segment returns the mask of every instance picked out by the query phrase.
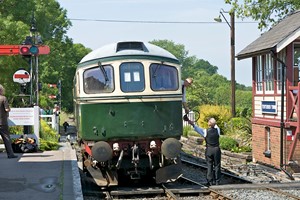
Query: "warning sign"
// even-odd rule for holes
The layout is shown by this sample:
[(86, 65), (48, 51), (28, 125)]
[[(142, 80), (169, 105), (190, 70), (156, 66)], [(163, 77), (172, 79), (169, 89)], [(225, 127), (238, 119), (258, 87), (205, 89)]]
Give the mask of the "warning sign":
[(22, 84), (30, 82), (31, 78), (30, 79), (30, 74), (25, 70), (21, 69), (21, 70), (16, 71), (13, 76), (13, 80), (14, 82)]

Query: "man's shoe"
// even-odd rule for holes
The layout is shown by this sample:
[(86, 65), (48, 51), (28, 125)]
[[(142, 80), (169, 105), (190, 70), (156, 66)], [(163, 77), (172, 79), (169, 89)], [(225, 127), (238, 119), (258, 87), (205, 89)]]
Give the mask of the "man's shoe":
[(207, 182), (206, 185), (208, 187), (213, 185), (212, 182)]
[(19, 157), (15, 155), (11, 155), (7, 157), (9, 158), (7, 159), (17, 158)]

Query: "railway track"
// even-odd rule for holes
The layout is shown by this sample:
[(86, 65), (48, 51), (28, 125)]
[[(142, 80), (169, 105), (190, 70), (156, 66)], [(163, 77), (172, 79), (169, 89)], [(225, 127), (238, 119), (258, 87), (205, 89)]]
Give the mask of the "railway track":
[[(233, 184), (217, 186), (211, 186), (210, 188), (213, 190), (220, 191), (230, 197), (234, 199), (246, 199), (244, 200), (251, 199), (278, 199), (276, 200), (295, 199), (300, 200), (300, 192), (298, 192), (300, 187), (300, 183), (298, 182), (292, 182), (290, 183), (284, 183), (262, 184)], [(292, 192), (299, 193), (297, 194), (293, 194)]]
[(229, 200), (233, 200), (221, 192), (216, 190), (211, 189), (202, 184), (193, 181), (182, 176), (180, 182), (163, 184), (158, 186), (150, 187), (117, 187), (110, 191), (104, 199), (160, 199), (177, 200), (183, 197), (199, 197), (199, 198), (207, 196), (212, 196), (212, 198), (218, 197), (220, 199)]
[[(206, 182), (206, 172), (207, 168), (206, 164), (188, 160), (183, 158), (181, 158), (181, 161), (185, 166), (194, 168), (195, 169), (196, 169), (194, 173), (195, 173), (199, 174), (198, 179), (200, 175), (201, 177), (201, 182)], [(226, 172), (227, 171), (222, 170), (222, 177), (221, 184), (232, 184), (239, 183), (237, 184), (251, 183), (251, 181), (245, 179), (234, 174)], [(198, 171), (200, 172), (197, 172)]]
[(221, 185), (207, 187), (205, 178), (206, 170), (205, 163), (199, 163), (183, 159), (182, 160), (183, 168), (189, 167), (190, 168), (194, 168), (190, 176), (193, 177), (199, 177), (202, 171), (204, 177), (200, 181), (187, 177), (185, 173), (175, 182), (156, 185), (144, 185), (138, 184), (127, 187), (120, 187), (120, 186), (108, 188), (100, 188), (92, 183), (93, 178), (87, 177), (87, 181), (89, 185), (85, 183), (82, 187), (87, 186), (87, 188), (83, 189), (84, 193), (84, 199), (87, 200), (110, 199), (117, 199), (121, 200), (130, 199), (151, 200), (153, 199), (164, 200), (168, 199), (173, 200), (188, 199), (192, 200), (199, 199), (223, 199), (227, 200), (236, 199), (250, 200), (255, 199), (275, 199), (279, 200), (294, 199), (300, 200), (300, 182), (276, 183), (250, 183), (252, 182), (234, 174), (229, 173), (224, 169), (222, 178)]

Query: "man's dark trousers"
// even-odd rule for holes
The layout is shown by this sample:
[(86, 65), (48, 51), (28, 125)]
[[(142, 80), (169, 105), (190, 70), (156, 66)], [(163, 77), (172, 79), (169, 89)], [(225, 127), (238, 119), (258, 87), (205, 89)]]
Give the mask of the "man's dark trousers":
[[(205, 153), (207, 165), (207, 180), (211, 185), (213, 182), (215, 176), (216, 185), (217, 184), (220, 182), (221, 174), (221, 151), (219, 147), (207, 147)], [(214, 171), (215, 173), (215, 174), (213, 173)]]

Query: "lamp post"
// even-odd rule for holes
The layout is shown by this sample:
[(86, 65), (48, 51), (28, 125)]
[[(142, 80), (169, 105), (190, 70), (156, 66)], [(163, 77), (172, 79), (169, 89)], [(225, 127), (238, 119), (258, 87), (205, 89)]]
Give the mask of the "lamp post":
[[(214, 18), (215, 21), (218, 22), (222, 22), (222, 19), (220, 18), (221, 14), (222, 16), (230, 28), (230, 33), (231, 31), (230, 37), (231, 55), (231, 113), (232, 117), (235, 117), (235, 112), (236, 114), (235, 107), (235, 15), (234, 11), (231, 11), (229, 12), (222, 9), (220, 10), (220, 14), (218, 18)], [(230, 24), (228, 21), (225, 17), (223, 13), (229, 13), (230, 17)]]

